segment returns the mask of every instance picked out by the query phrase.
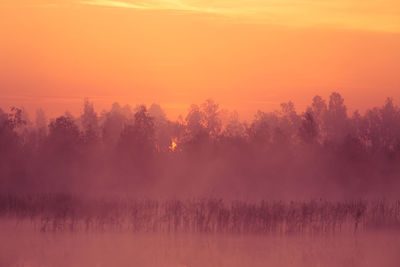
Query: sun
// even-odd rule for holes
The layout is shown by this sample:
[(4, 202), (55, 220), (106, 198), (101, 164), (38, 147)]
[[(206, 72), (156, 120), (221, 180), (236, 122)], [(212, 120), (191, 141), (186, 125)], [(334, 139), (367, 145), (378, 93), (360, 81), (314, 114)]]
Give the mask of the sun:
[(173, 138), (171, 141), (171, 146), (170, 144), (169, 149), (172, 153), (173, 152), (176, 150), (177, 146), (177, 138)]

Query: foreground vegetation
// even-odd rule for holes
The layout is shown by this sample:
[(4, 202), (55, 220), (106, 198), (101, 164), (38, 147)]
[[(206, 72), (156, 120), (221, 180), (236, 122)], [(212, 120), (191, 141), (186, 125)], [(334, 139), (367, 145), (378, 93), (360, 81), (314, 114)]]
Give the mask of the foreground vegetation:
[(31, 225), (36, 231), (47, 232), (69, 231), (76, 232), (93, 231), (97, 232), (110, 231), (121, 231), (167, 233), (225, 233), (238, 234), (242, 233), (263, 234), (271, 233), (278, 234), (304, 233), (313, 234), (334, 233), (339, 232), (350, 233), (378, 229), (394, 230), (400, 228), (400, 201), (351, 201), (335, 202), (322, 200), (302, 202), (266, 202), (250, 203), (239, 201), (225, 202), (219, 199), (174, 200), (160, 201), (145, 199), (140, 200), (124, 198), (92, 199), (63, 194), (43, 194), (39, 195), (0, 195), (0, 218), (4, 221), (15, 221), (17, 225)]

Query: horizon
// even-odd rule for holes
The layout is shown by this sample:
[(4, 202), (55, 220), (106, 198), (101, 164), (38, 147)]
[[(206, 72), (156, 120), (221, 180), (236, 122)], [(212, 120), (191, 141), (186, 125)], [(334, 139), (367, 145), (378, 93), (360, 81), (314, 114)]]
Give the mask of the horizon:
[[(183, 104), (178, 106), (173, 104), (162, 105), (156, 102), (142, 103), (127, 103), (115, 101), (107, 104), (97, 98), (84, 97), (82, 98), (69, 98), (70, 101), (63, 102), (66, 108), (63, 110), (60, 109), (60, 105), (58, 105), (57, 112), (51, 112), (52, 108), (47, 108), (49, 103), (46, 105), (27, 108), (22, 103), (15, 100), (7, 106), (0, 106), (0, 107), (5, 113), (15, 107), (23, 110), (32, 121), (35, 115), (39, 110), (43, 111), (50, 119), (65, 115), (66, 113), (70, 114), (76, 118), (83, 114), (84, 110), (84, 102), (87, 100), (93, 104), (95, 112), (101, 116), (101, 114), (108, 111), (115, 104), (132, 109), (142, 105), (148, 108), (153, 105), (159, 105), (165, 113), (167, 119), (171, 121), (176, 121), (185, 117), (190, 109), (191, 105), (198, 105), (209, 99), (215, 102), (219, 106), (220, 111), (228, 114), (237, 113), (240, 120), (243, 121), (252, 121), (259, 111), (269, 113), (278, 112), (282, 109), (281, 105), (290, 102), (294, 105), (296, 113), (301, 114), (305, 113), (307, 108), (309, 108), (313, 98), (317, 96), (328, 102), (330, 95), (337, 92), (333, 91), (326, 98), (317, 94), (312, 97), (308, 103), (297, 104), (297, 103), (289, 99), (287, 101), (262, 103), (264, 107), (256, 107), (245, 109), (241, 109), (242, 113), (231, 106), (226, 107), (222, 105), (213, 98), (209, 98), (203, 99), (194, 103)], [(371, 110), (382, 106), (386, 103), (388, 99), (392, 100), (394, 105), (399, 105), (394, 98), (389, 96), (383, 98), (382, 102), (375, 105), (366, 107), (360, 110), (349, 105), (344, 97), (338, 92), (344, 99), (344, 104), (347, 109), (348, 118), (352, 116), (355, 111), (362, 115)], [(53, 105), (56, 103), (51, 103), (49, 104)], [(172, 112), (171, 110), (176, 110)]]

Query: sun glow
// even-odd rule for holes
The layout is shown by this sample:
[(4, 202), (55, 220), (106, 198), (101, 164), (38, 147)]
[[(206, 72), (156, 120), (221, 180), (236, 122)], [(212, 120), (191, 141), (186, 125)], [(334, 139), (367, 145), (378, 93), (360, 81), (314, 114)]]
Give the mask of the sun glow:
[(173, 152), (176, 150), (177, 146), (177, 139), (175, 138), (174, 137), (171, 141), (171, 146), (170, 144), (169, 149), (172, 153)]
[[(82, 98), (88, 97), (93, 100), (98, 110), (108, 109), (115, 101), (124, 104), (142, 103), (149, 106), (153, 103), (160, 104), (169, 118), (174, 119), (186, 113), (188, 105), (211, 98), (229, 110), (237, 110), (242, 119), (250, 120), (258, 110), (271, 111), (280, 109), (280, 103), (292, 100), (300, 111), (317, 94), (327, 98), (332, 91), (341, 91), (348, 105), (362, 112), (372, 106), (380, 105), (388, 95), (400, 100), (398, 65), (400, 61), (400, 1), (396, 0), (322, 0), (219, 0), (58, 0), (0, 0), (0, 108), (6, 110), (11, 106), (22, 106), (32, 113), (41, 107), (51, 116), (62, 115), (67, 109), (75, 116), (80, 115)], [(171, 143), (169, 139), (162, 149), (168, 150)]]

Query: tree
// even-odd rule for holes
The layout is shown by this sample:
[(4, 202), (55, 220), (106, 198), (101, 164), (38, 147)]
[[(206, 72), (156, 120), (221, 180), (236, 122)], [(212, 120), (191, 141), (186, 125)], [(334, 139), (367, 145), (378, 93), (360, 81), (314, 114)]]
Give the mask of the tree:
[(174, 133), (173, 135), (172, 123), (168, 120), (164, 111), (159, 104), (152, 104), (149, 109), (148, 112), (151, 117), (152, 117), (154, 124), (156, 147), (157, 151), (165, 151), (163, 152), (169, 151), (169, 148), (168, 148), (171, 144), (172, 140)]
[(344, 100), (340, 94), (336, 92), (334, 92), (330, 95), (329, 106), (328, 111), (331, 118), (339, 119), (343, 120), (347, 118), (347, 109), (345, 105), (344, 104)]
[(327, 136), (328, 140), (335, 143), (339, 143), (343, 141), (344, 137), (348, 134), (348, 126), (347, 109), (344, 104), (344, 100), (339, 93), (334, 92), (330, 96), (329, 105), (324, 125), (326, 126), (327, 130)]
[(131, 152), (135, 155), (139, 155), (143, 156), (151, 154), (154, 150), (154, 123), (153, 119), (149, 114), (145, 106), (140, 106), (137, 111), (134, 115), (134, 123), (125, 125), (125, 127), (121, 134), (120, 141), (120, 145), (124, 149)]
[(206, 129), (209, 135), (213, 138), (215, 138), (220, 134), (222, 125), (221, 120), (219, 116), (219, 105), (215, 103), (212, 99), (208, 99), (201, 105), (203, 113), (204, 126)]
[(160, 105), (156, 104), (153, 103), (150, 107), (148, 111), (149, 115), (154, 118), (155, 121), (159, 123), (164, 123), (168, 120), (167, 119), (166, 115), (164, 111), (161, 107)]
[(394, 105), (392, 98), (387, 98), (385, 104), (380, 110), (380, 115), (381, 119), (380, 128), (381, 143), (385, 151), (390, 152), (394, 151), (396, 147), (398, 140), (400, 137), (400, 112), (399, 108)]
[(10, 153), (17, 148), (18, 142), (18, 137), (14, 129), (16, 127), (22, 122), (21, 118), (19, 116), (20, 112), (14, 109), (12, 113), (8, 114), (4, 112), (0, 108), (0, 154), (7, 155), (5, 154)]
[(296, 112), (293, 102), (289, 101), (289, 102), (281, 104), (281, 113), (282, 115), (277, 126), (275, 130), (275, 140), (280, 140), (278, 144), (282, 144), (282, 142), (291, 142), (289, 141), (295, 142), (295, 138), (297, 137), (297, 132), (299, 128), (300, 119)]
[(47, 119), (45, 113), (42, 109), (38, 109), (36, 112), (36, 118), (35, 125), (38, 132), (38, 134), (41, 139), (47, 136), (47, 130), (48, 132), (47, 125)]
[(102, 135), (104, 144), (108, 146), (106, 147), (112, 148), (116, 146), (119, 140), (125, 124), (127, 123), (128, 119), (125, 115), (121, 107), (118, 103), (114, 103), (110, 111), (103, 113), (102, 118), (103, 121), (102, 126)]
[(310, 106), (307, 110), (308, 113), (312, 114), (312, 116), (317, 126), (317, 128), (319, 139), (318, 141), (321, 142), (325, 138), (327, 134), (326, 129), (326, 125), (324, 124), (326, 120), (327, 112), (327, 106), (325, 100), (321, 97), (317, 95), (313, 98), (311, 108)]
[(73, 119), (69, 116), (61, 116), (53, 120), (49, 125), (49, 132), (48, 141), (49, 141), (48, 145), (60, 150), (67, 151), (71, 150), (77, 146), (80, 140), (80, 135), (79, 130)]
[(239, 121), (239, 116), (237, 111), (234, 111), (230, 116), (230, 117), (223, 132), (223, 136), (226, 137), (239, 139), (237, 138), (243, 138), (245, 133), (245, 125)]
[(185, 119), (185, 123), (187, 127), (187, 132), (193, 137), (197, 135), (202, 132), (206, 131), (204, 123), (204, 117), (205, 117), (204, 113), (200, 110), (199, 106), (193, 104), (190, 108), (188, 113)]
[(269, 123), (268, 125), (267, 118), (267, 114), (261, 111), (257, 111), (254, 121), (253, 121), (248, 129), (248, 135), (250, 143), (254, 144), (258, 147), (263, 147), (270, 143), (270, 136), (271, 138)]
[(99, 131), (98, 118), (97, 113), (94, 111), (94, 107), (92, 102), (91, 104), (87, 98), (85, 98), (84, 101), (83, 113), (81, 116), (81, 120), (83, 131), (83, 139), (84, 143), (89, 144), (93, 144), (97, 142), (99, 137)]
[(118, 155), (117, 157), (122, 177), (126, 179), (131, 179), (135, 177), (136, 179), (153, 177), (154, 167), (155, 140), (154, 138), (155, 134), (153, 118), (149, 114), (145, 106), (139, 106), (136, 110), (133, 123), (126, 123), (123, 130), (122, 130), (118, 145)]
[(315, 121), (313, 116), (311, 112), (306, 112), (303, 116), (303, 117), (300, 128), (299, 129), (299, 135), (301, 139), (304, 143), (310, 144), (315, 143), (318, 135), (318, 126)]

